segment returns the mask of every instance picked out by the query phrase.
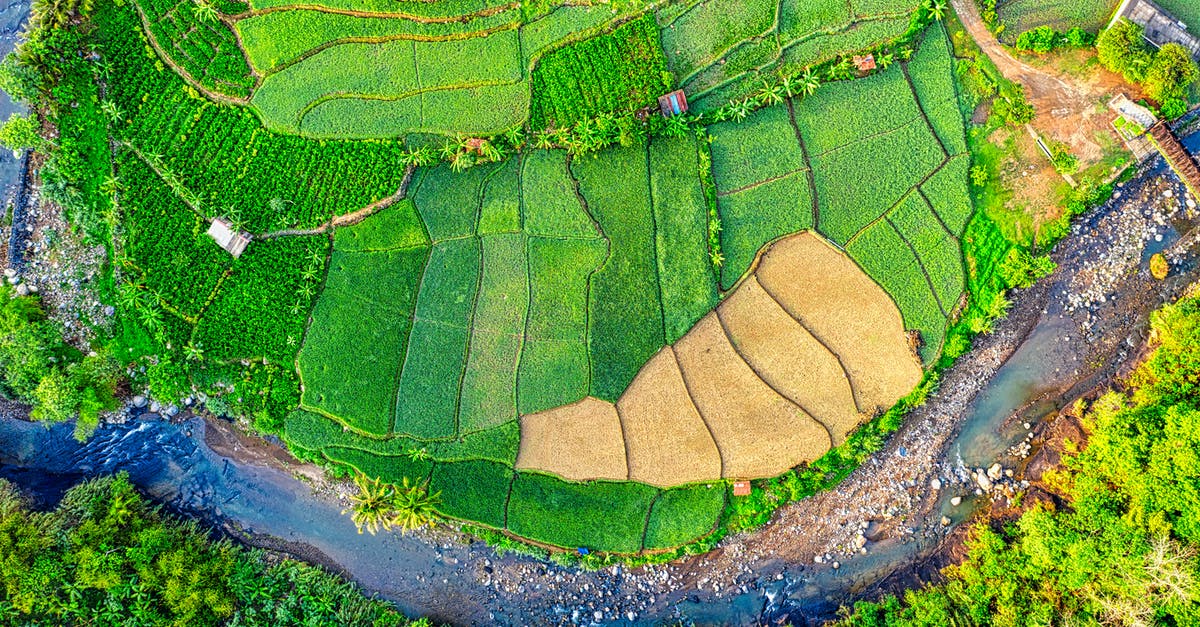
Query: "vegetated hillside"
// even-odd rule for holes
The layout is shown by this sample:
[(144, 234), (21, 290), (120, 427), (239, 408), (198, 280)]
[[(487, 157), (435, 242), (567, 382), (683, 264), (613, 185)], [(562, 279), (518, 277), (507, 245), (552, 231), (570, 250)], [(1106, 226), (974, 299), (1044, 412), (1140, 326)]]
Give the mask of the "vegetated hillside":
[(250, 626), (329, 625), (428, 626), (426, 620), (411, 622), (385, 602), (364, 597), (356, 586), (318, 568), (287, 559), (278, 560), (226, 541), (214, 541), (206, 530), (171, 517), (139, 494), (124, 474), (87, 481), (70, 489), (52, 512), (34, 512), (10, 483), (0, 479), (0, 583), (0, 622), (7, 624), (41, 624), (72, 625), (95, 624), (211, 626), (233, 624)]
[(1068, 457), (1047, 483), (1067, 501), (1063, 509), (1038, 504), (1001, 529), (981, 524), (974, 532), (966, 561), (945, 571), (946, 582), (870, 603), (858, 603), (850, 616), (836, 623), (845, 627), (969, 624), (1009, 625), (1054, 624), (1068, 616), (1084, 624), (1151, 624), (1192, 625), (1200, 623), (1196, 600), (1200, 578), (1196, 557), (1200, 534), (1200, 501), (1197, 497), (1196, 451), (1200, 448), (1200, 303), (1194, 296), (1163, 308), (1152, 317), (1154, 351), (1133, 375), (1129, 392), (1108, 392), (1087, 408), (1081, 421), (1089, 436), (1082, 452)]

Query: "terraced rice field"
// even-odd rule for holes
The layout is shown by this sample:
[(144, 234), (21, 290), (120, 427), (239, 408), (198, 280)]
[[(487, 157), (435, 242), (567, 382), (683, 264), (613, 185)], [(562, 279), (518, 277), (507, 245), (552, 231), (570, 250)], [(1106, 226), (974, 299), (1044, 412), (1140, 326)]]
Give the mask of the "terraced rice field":
[(843, 249), (893, 297), (903, 315), (906, 328), (919, 333), (922, 359), (928, 363), (939, 354), (949, 316), (957, 307), (966, 285), (959, 241), (972, 211), (966, 192), (967, 156), (963, 122), (958, 114), (947, 39), (942, 28), (932, 28), (911, 61), (863, 79), (827, 85), (811, 97), (756, 112), (744, 122), (726, 122), (711, 128), (713, 163), (722, 226), (721, 241), (726, 258), (721, 277), (722, 288), (733, 288), (752, 266), (764, 244), (801, 229), (812, 228)]
[(658, 13), (662, 41), (672, 73), (700, 110), (718, 106), (733, 97), (738, 97), (760, 86), (758, 73), (778, 69), (792, 71), (829, 60), (847, 52), (866, 48), (902, 36), (910, 25), (911, 15), (920, 3), (914, 0), (718, 0), (692, 1), (666, 7)]
[[(307, 3), (252, 1), (248, 6), (230, 2), (220, 20), (199, 18), (192, 3), (169, 0), (136, 0), (157, 48), (196, 86), (210, 95), (249, 104), (271, 130), (322, 138), (377, 138), (419, 134), (492, 136), (525, 125), (568, 125), (590, 114), (631, 111), (650, 104), (674, 85), (686, 89), (700, 111), (718, 105), (759, 85), (758, 73), (780, 69), (794, 70), (901, 36), (909, 27), (918, 0), (822, 0), (814, 4), (795, 0), (689, 0), (661, 5), (649, 14), (641, 3), (623, 4), (621, 10), (575, 3), (552, 4), (546, 12), (500, 0), (422, 2), (418, 1), (335, 0)], [(633, 37), (613, 39), (614, 44), (589, 37), (624, 32)], [(537, 71), (544, 57), (548, 68)]]
[[(198, 52), (183, 63), (181, 38), (153, 25), (175, 19), (169, 9), (151, 15), (139, 0), (140, 13), (112, 13), (110, 38), (140, 19), (191, 86), (240, 107), (215, 107), (142, 58), (143, 42), (131, 41), (113, 63), (127, 79), (113, 93), (129, 120), (120, 127), (122, 180), (132, 182), (127, 269), (145, 280), (138, 286), (166, 311), (164, 336), (177, 345), (201, 346), (225, 368), (252, 358), (268, 375), (301, 379), (282, 436), (295, 451), (394, 482), (410, 477), (441, 493), (440, 513), (547, 544), (628, 553), (674, 548), (711, 533), (727, 505), (727, 478), (768, 477), (821, 456), (865, 419), (907, 393), (939, 352), (945, 327), (962, 294), (961, 234), (972, 211), (966, 191), (967, 161), (944, 32), (934, 27), (911, 61), (861, 80), (844, 82), (708, 129), (725, 264), (716, 270), (710, 260), (706, 149), (695, 136), (639, 139), (585, 158), (529, 147), (504, 161), (455, 172), (446, 166), (416, 168), (403, 195), (402, 134), (489, 134), (527, 125), (537, 89), (569, 93), (601, 73), (572, 75), (572, 43), (619, 24), (650, 24), (602, 6), (564, 6), (533, 13), (518, 4), (456, 0), (435, 3), (329, 0), (303, 6), (262, 1), (226, 13), (213, 30), (225, 26), (246, 57), (216, 73)], [(729, 33), (713, 32), (709, 5), (685, 2), (657, 7), (654, 19), (673, 80), (707, 99), (747, 76), (734, 61), (775, 40), (775, 63), (815, 63), (830, 43), (856, 47), (906, 28), (913, 3), (857, 0), (848, 5), (743, 3)], [(222, 256), (202, 235), (204, 221), (225, 210), (260, 237), (237, 262)], [(539, 57), (561, 55), (539, 84), (533, 81)], [(558, 121), (581, 113), (555, 106), (538, 114)], [(654, 83), (632, 80), (622, 88), (651, 96)], [(361, 211), (367, 218), (342, 226), (332, 218)], [(643, 54), (640, 39), (611, 44)], [(730, 75), (704, 86), (716, 66)]]

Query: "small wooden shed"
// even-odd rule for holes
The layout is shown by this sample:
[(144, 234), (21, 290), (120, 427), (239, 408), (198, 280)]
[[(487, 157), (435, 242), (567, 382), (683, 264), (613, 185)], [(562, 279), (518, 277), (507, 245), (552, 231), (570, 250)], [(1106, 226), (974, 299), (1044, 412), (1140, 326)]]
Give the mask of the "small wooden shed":
[(743, 497), (751, 495), (751, 482), (744, 480), (734, 481), (733, 488), (733, 496), (738, 497)]
[(873, 54), (869, 54), (862, 56), (855, 55), (853, 61), (859, 73), (864, 73), (875, 70), (877, 66), (875, 58)]
[(658, 100), (661, 113), (665, 117), (670, 117), (688, 112), (688, 105), (686, 96), (683, 90), (676, 90), (660, 97)]
[(222, 218), (214, 218), (207, 232), (219, 246), (228, 252), (235, 258), (239, 258), (248, 245), (252, 237), (249, 233), (236, 231), (230, 222)]

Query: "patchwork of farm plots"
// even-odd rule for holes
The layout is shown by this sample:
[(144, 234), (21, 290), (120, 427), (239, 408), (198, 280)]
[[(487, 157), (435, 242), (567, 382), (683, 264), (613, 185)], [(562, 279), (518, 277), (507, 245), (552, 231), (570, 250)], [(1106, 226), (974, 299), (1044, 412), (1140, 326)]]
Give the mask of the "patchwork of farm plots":
[(969, 164), (963, 124), (957, 106), (948, 41), (942, 28), (931, 28), (911, 61), (866, 78), (827, 85), (804, 101), (763, 109), (741, 122), (726, 122), (711, 128), (713, 166), (722, 225), (721, 242), (726, 259), (721, 276), (722, 288), (729, 289), (752, 267), (757, 253), (766, 243), (802, 229), (813, 228), (842, 248), (893, 297), (904, 317), (906, 328), (921, 332), (921, 357), (928, 363), (939, 354), (949, 315), (956, 309), (965, 287), (959, 240), (973, 211), (965, 183)]
[(658, 12), (662, 43), (677, 83), (685, 88), (697, 111), (714, 108), (761, 86), (760, 73), (778, 68), (793, 70), (827, 61), (847, 52), (864, 49), (905, 34), (920, 3), (916, 0), (689, 0), (667, 6)]
[[(724, 477), (770, 476), (825, 453), (866, 416), (893, 403), (916, 384), (922, 370), (904, 330), (917, 331), (926, 362), (938, 355), (948, 319), (964, 291), (964, 272), (958, 240), (970, 216), (964, 134), (953, 87), (948, 42), (942, 29), (934, 28), (910, 62), (863, 80), (827, 85), (814, 97), (761, 110), (742, 123), (725, 123), (709, 129), (727, 264), (716, 278), (706, 257), (706, 209), (699, 182), (695, 139), (664, 138), (575, 160), (560, 151), (533, 150), (496, 165), (454, 174), (445, 166), (419, 173), (408, 200), (336, 233), (326, 290), (317, 304), (299, 360), (305, 410), (288, 427), (289, 442), (362, 469), (401, 477), (415, 458), (426, 471), (468, 460), (487, 460), (499, 475), (557, 483), (601, 479), (595, 486), (637, 485), (652, 492)], [(508, 530), (538, 540), (571, 546), (511, 525), (512, 500), (507, 500)]]
[[(194, 96), (137, 36), (136, 17), (129, 8), (105, 7), (96, 17), (114, 77), (108, 94), (116, 104), (124, 232), (121, 257), (134, 289), (123, 306), (173, 346), (205, 361), (192, 377), (237, 381), (247, 362), (264, 377), (293, 377), (297, 361), (304, 386), (301, 399), (267, 397), (261, 402), (303, 407), (287, 419), (283, 436), (293, 448), (393, 481), (406, 477), (429, 480), (444, 514), (559, 546), (630, 552), (677, 547), (710, 532), (726, 505), (726, 484), (703, 479), (768, 475), (819, 455), (867, 415), (908, 391), (920, 371), (905, 331), (918, 331), (925, 360), (932, 359), (963, 285), (957, 237), (970, 213), (962, 139), (944, 34), (935, 27), (910, 62), (864, 80), (826, 85), (815, 96), (764, 109), (743, 122), (709, 128), (726, 264), (718, 275), (708, 259), (708, 207), (700, 174), (704, 149), (694, 137), (659, 138), (573, 160), (560, 151), (527, 149), (503, 162), (454, 173), (446, 167), (417, 169), (404, 200), (391, 196), (401, 187), (403, 143), (395, 141), (316, 140), (269, 132), (247, 108), (219, 106)], [(230, 216), (259, 236), (241, 258), (233, 261), (203, 235), (208, 218)], [(314, 236), (302, 233), (367, 206), (379, 209), (357, 224)], [(754, 445), (784, 430), (795, 437), (774, 448)]]
[[(322, 138), (394, 137), (414, 133), (491, 136), (526, 124), (573, 123), (572, 116), (555, 115), (556, 109), (582, 102), (588, 114), (631, 111), (650, 104), (674, 82), (688, 91), (700, 111), (717, 106), (759, 84), (758, 73), (779, 68), (794, 70), (903, 35), (909, 27), (918, 0), (819, 0), (688, 0), (663, 5), (651, 16), (636, 2), (616, 12), (606, 4), (563, 3), (537, 13), (521, 3), (498, 0), (461, 0), (380, 2), (376, 0), (328, 0), (304, 4), (257, 0), (248, 5), (221, 0), (221, 18), (207, 17), (191, 0), (135, 0), (156, 45), (192, 82), (212, 94), (251, 104), (270, 129)], [(630, 28), (632, 46), (604, 43), (577, 54), (552, 55), (560, 49), (587, 45), (588, 38), (614, 29), (630, 20), (648, 23), (653, 35)], [(544, 59), (553, 65), (540, 83), (535, 66)]]

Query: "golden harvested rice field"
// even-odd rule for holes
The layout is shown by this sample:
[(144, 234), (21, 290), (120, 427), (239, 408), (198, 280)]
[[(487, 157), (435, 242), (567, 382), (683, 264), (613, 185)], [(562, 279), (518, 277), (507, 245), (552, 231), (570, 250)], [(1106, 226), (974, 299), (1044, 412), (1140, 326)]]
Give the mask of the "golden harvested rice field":
[(923, 370), (909, 345), (899, 311), (887, 294), (846, 255), (811, 231), (781, 239), (762, 253), (754, 271), (715, 311), (706, 315), (674, 345), (662, 349), (643, 368), (616, 404), (591, 398), (567, 406), (523, 416), (517, 467), (551, 472), (569, 479), (630, 479), (664, 487), (720, 478), (755, 478), (772, 476), (822, 455), (874, 412), (889, 406), (915, 386)]

